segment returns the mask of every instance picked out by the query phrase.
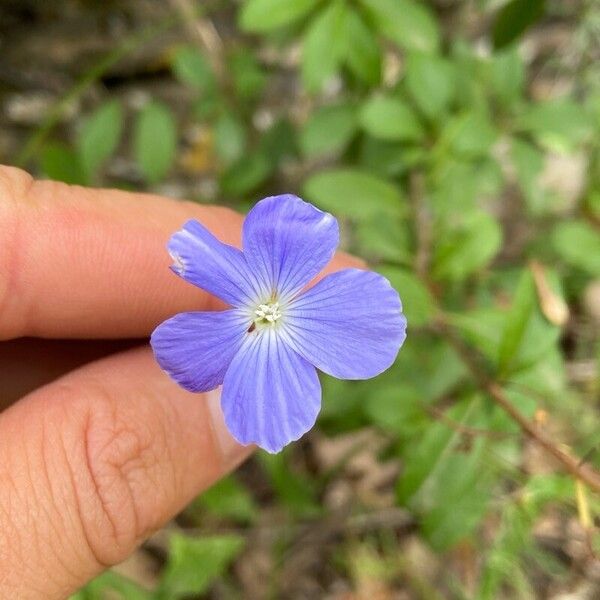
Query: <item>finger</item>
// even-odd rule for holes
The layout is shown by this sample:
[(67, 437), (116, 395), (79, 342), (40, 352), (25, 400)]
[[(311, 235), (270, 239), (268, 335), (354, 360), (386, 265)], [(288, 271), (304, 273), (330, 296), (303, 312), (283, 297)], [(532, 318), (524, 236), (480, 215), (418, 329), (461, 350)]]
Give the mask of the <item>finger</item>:
[(148, 348), (131, 350), (90, 364), (31, 394), (0, 415), (0, 597), (27, 599), (63, 598), (101, 570), (124, 559), (146, 537), (174, 515), (199, 492), (237, 465), (250, 451), (234, 442), (223, 425), (216, 392), (196, 396), (179, 389), (156, 365)]
[(60, 376), (76, 368), (105, 356), (140, 345), (140, 340), (42, 340), (35, 338), (22, 338), (0, 343), (0, 402), (0, 411), (32, 391), (56, 379)]
[[(138, 337), (148, 335), (159, 322), (180, 311), (216, 308), (216, 301), (203, 292), (174, 276), (167, 267), (172, 263), (165, 249), (168, 238), (189, 218), (196, 218), (228, 244), (240, 245), (242, 217), (229, 209), (176, 201), (152, 195), (131, 193), (113, 190), (95, 190), (46, 181), (35, 181), (25, 172), (9, 167), (0, 167), (0, 327), (0, 339), (28, 336), (47, 337)], [(341, 255), (329, 265), (329, 270), (357, 264), (351, 259)]]

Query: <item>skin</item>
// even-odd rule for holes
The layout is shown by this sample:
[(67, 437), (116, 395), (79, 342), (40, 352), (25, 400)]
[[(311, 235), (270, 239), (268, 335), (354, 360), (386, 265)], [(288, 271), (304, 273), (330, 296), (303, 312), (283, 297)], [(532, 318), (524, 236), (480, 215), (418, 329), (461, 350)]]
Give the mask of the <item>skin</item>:
[[(195, 496), (240, 464), (252, 450), (237, 444), (224, 428), (217, 391), (196, 396), (179, 388), (157, 367), (147, 342), (150, 332), (163, 320), (181, 311), (221, 309), (222, 303), (172, 274), (165, 246), (170, 235), (191, 217), (199, 220), (225, 242), (240, 246), (242, 216), (228, 209), (175, 201), (152, 195), (96, 190), (33, 179), (20, 169), (0, 167), (0, 410), (0, 598), (63, 599), (104, 569), (125, 559), (141, 542), (183, 508)], [(355, 259), (339, 253), (323, 273), (363, 265)]]

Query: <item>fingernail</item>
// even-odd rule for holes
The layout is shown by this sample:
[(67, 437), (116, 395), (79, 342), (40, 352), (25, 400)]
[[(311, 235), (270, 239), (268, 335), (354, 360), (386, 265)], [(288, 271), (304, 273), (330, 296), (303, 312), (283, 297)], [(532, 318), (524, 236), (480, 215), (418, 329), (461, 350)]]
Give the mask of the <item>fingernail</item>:
[(223, 414), (220, 403), (221, 397), (221, 387), (211, 391), (206, 394), (206, 401), (208, 406), (211, 423), (211, 428), (214, 440), (221, 452), (225, 464), (236, 463), (250, 451), (250, 447), (243, 446), (237, 442), (229, 432), (225, 423)]

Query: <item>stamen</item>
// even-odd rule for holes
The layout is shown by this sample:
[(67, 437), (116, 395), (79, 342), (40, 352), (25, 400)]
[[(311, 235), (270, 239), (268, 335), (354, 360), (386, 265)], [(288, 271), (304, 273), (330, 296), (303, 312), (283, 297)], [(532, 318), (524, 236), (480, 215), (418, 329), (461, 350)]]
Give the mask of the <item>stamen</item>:
[(255, 309), (256, 320), (260, 322), (267, 323), (273, 323), (279, 319), (281, 315), (278, 302), (273, 302), (275, 303), (260, 304), (256, 310)]

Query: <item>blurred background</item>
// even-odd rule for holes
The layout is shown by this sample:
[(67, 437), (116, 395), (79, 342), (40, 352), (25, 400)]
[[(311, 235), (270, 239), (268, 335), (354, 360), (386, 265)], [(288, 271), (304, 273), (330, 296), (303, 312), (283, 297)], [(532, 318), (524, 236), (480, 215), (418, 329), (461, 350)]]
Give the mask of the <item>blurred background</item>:
[(80, 184), (147, 191), (245, 210), (265, 195), (293, 191), (340, 218), (345, 248), (369, 260), (401, 293), (409, 323), (409, 336), (394, 367), (374, 381), (344, 382), (324, 378), (324, 406), (316, 430), (277, 456), (259, 453), (234, 474), (202, 496), (127, 561), (77, 593), (76, 599), (280, 598), (350, 600), (600, 598), (599, 496), (550, 457), (518, 422), (520, 417), (558, 447), (581, 457), (582, 464), (600, 466), (600, 144), (600, 3), (596, 0), (90, 0), (0, 0), (0, 162), (22, 166), (39, 176)]

